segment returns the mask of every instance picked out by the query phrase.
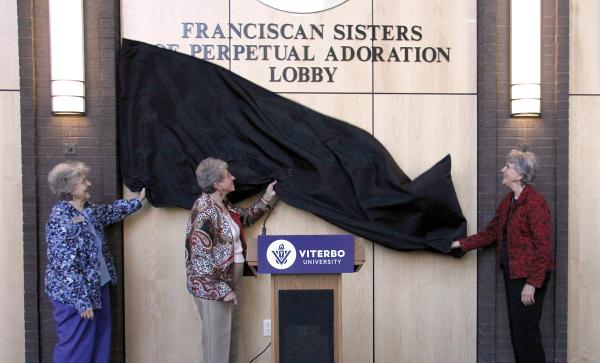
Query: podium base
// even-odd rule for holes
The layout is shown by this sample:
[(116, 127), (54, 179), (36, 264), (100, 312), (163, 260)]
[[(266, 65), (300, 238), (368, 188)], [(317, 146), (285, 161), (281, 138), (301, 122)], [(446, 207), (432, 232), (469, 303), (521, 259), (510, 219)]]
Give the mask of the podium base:
[[(332, 303), (330, 316), (333, 333), (331, 340), (333, 344), (332, 356), (333, 360), (324, 361), (337, 363), (342, 362), (341, 353), (341, 316), (342, 283), (341, 274), (316, 274), (314, 275), (271, 275), (272, 293), (272, 363), (297, 362), (293, 360), (283, 360), (289, 356), (282, 355), (280, 348), (283, 339), (284, 348), (288, 346), (286, 340), (292, 334), (283, 325), (280, 329), (280, 324), (286, 324), (286, 320), (280, 321), (283, 311), (279, 309), (288, 309), (285, 305), (288, 301), (285, 295), (290, 294), (294, 296), (300, 296), (304, 293), (310, 294), (311, 292), (318, 297), (319, 302), (313, 302), (317, 307), (327, 305), (327, 295)], [(318, 311), (311, 311), (308, 301), (302, 307), (294, 303), (295, 308), (292, 314), (316, 314)], [(308, 330), (316, 331), (315, 327), (310, 325), (310, 319), (304, 329), (308, 334)], [(323, 361), (311, 359), (307, 361)], [(286, 336), (281, 336), (284, 331)]]

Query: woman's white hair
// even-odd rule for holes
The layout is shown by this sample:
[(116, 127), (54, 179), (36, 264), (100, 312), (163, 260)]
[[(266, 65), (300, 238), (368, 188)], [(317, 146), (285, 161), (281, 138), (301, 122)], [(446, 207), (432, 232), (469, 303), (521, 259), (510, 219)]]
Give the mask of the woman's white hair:
[(200, 162), (195, 172), (198, 184), (204, 193), (213, 193), (215, 190), (213, 184), (223, 180), (225, 171), (228, 169), (228, 164), (224, 160), (208, 157)]
[(58, 164), (52, 168), (48, 175), (48, 179), (49, 187), (53, 194), (57, 195), (62, 199), (72, 199), (72, 193), (76, 184), (89, 174), (90, 169), (87, 164), (81, 161), (73, 161), (69, 160)]
[(537, 169), (538, 159), (535, 154), (529, 151), (523, 150), (519, 150), (513, 149), (508, 153), (507, 158), (507, 162), (513, 164), (514, 169), (522, 176), (521, 180), (522, 184), (529, 184), (534, 180)]

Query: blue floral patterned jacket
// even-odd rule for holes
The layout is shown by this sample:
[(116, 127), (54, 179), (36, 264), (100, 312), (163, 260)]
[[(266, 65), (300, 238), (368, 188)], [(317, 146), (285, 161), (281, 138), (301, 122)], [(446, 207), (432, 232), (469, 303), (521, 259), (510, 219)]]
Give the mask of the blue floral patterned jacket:
[[(100, 266), (99, 253), (94, 236), (90, 230), (88, 222), (79, 211), (72, 206), (68, 201), (61, 201), (54, 206), (46, 226), (46, 239), (48, 246), (47, 254), (48, 258), (45, 279), (45, 290), (50, 298), (61, 303), (72, 306), (81, 313), (89, 308), (101, 308), (100, 289)], [(102, 240), (104, 256), (110, 275), (112, 284), (116, 283), (116, 273), (113, 261), (106, 241), (104, 237), (104, 227), (117, 222), (141, 208), (141, 202), (137, 199), (126, 200), (120, 199), (108, 205), (97, 205), (87, 202), (84, 207)]]

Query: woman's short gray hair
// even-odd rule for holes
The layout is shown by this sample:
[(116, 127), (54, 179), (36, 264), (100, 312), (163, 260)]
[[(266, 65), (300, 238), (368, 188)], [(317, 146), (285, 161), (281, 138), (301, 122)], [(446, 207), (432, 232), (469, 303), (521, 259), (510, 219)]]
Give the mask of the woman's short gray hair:
[(216, 190), (214, 188), (214, 184), (224, 179), (224, 174), (228, 169), (228, 165), (226, 161), (210, 157), (201, 161), (196, 170), (196, 175), (198, 184), (204, 193), (212, 193)]
[(66, 161), (58, 164), (52, 168), (48, 175), (48, 179), (49, 187), (53, 194), (57, 195), (62, 199), (72, 199), (72, 193), (77, 183), (81, 182), (81, 180), (89, 174), (90, 169), (87, 164), (81, 161)]
[(509, 152), (507, 156), (507, 162), (513, 164), (514, 169), (522, 176), (521, 184), (529, 184), (534, 180), (536, 172), (538, 160), (535, 154), (528, 151), (523, 151), (514, 149)]

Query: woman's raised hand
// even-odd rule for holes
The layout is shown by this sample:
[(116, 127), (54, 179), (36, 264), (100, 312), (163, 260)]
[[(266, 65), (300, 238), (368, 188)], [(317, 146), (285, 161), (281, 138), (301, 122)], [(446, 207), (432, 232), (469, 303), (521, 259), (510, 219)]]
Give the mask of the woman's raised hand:
[(451, 245), (451, 249), (454, 249), (461, 248), (461, 245), (459, 241), (453, 241)]
[(269, 184), (262, 198), (267, 202), (270, 202), (272, 198), (276, 195), (276, 192), (274, 190), (274, 185), (278, 182), (275, 180)]
[(143, 188), (138, 192), (137, 199), (138, 199), (143, 202), (146, 196), (146, 193), (145, 188)]

